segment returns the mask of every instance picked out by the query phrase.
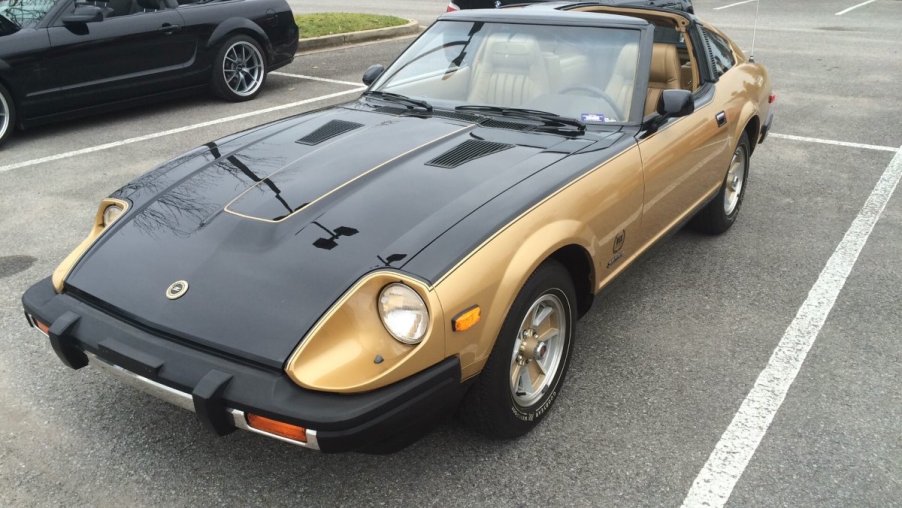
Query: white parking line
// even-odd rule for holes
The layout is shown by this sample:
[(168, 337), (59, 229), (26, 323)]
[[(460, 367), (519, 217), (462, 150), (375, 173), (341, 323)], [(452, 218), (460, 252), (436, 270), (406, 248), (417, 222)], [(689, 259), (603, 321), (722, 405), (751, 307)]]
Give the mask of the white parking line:
[(351, 82), (317, 77), (306, 75), (287, 73), (278, 71), (274, 71), (269, 73), (272, 75), (276, 75), (314, 81), (336, 84), (354, 86), (360, 86), (360, 83)]
[(0, 166), (0, 173), (44, 163), (109, 149), (193, 130), (228, 122), (301, 106), (320, 101), (332, 99), (345, 95), (363, 91), (366, 88), (361, 86), (356, 88), (272, 107), (217, 119), (177, 128), (90, 147), (17, 163)]
[(832, 255), (774, 351), (769, 361), (700, 472), (683, 503), (683, 507), (723, 507), (767, 431), (827, 318), (863, 247), (902, 177), (902, 147), (900, 147), (877, 183), (864, 205)]
[(871, 3), (875, 2), (877, 0), (868, 0), (866, 1), (861, 3), (850, 7), (834, 14), (837, 16), (840, 16), (860, 7), (864, 6)]
[(772, 133), (770, 137), (795, 141), (815, 143), (854, 148), (858, 148), (881, 151), (896, 152), (899, 148), (888, 146), (874, 145), (840, 141), (818, 138)]
[(736, 6), (745, 4), (750, 3), (757, 0), (744, 0), (738, 2), (718, 7), (713, 8), (713, 10), (720, 10), (730, 8)]

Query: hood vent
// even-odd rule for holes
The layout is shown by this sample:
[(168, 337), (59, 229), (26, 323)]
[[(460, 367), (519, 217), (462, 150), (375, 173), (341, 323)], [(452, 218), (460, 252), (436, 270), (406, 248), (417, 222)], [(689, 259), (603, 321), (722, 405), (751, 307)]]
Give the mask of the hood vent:
[(348, 132), (364, 126), (362, 124), (340, 120), (332, 120), (312, 132), (306, 136), (297, 140), (296, 143), (308, 145), (316, 145), (347, 132)]
[(512, 148), (515, 145), (478, 140), (467, 140), (454, 148), (426, 163), (426, 165), (449, 169), (457, 167), (473, 160)]
[(483, 127), (522, 131), (527, 131), (535, 127), (535, 125), (526, 124), (517, 122), (498, 120), (491, 119), (481, 123)]

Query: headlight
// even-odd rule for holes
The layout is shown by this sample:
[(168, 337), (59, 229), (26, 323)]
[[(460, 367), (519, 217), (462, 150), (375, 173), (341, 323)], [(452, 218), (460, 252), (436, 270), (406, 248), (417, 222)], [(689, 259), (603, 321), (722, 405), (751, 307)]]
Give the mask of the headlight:
[(429, 314), (425, 303), (418, 293), (406, 285), (398, 283), (394, 283), (386, 286), (380, 293), (378, 304), (380, 317), (387, 331), (397, 340), (406, 344), (417, 344), (422, 341), (425, 335), (429, 321)]
[(103, 226), (110, 226), (114, 222), (125, 212), (125, 208), (117, 203), (114, 203), (107, 206), (106, 207), (103, 212)]

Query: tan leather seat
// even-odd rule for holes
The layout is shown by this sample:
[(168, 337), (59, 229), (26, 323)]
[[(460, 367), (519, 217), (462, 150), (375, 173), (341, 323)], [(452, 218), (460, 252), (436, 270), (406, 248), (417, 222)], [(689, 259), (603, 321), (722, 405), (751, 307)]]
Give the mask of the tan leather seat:
[(531, 100), (550, 91), (548, 71), (545, 66), (545, 59), (537, 42), (532, 37), (515, 34), (505, 34), (487, 42), (485, 55), (475, 73), (468, 100), (474, 104), (488, 104), (506, 107), (523, 107)]
[(647, 96), (645, 108), (645, 115), (649, 115), (655, 111), (663, 90), (680, 88), (680, 63), (676, 46), (671, 44), (654, 43)]
[[(621, 107), (624, 117), (629, 114), (632, 99), (634, 91), (636, 70), (638, 55), (638, 47), (635, 43), (623, 47), (617, 59), (610, 79), (605, 88), (606, 93), (615, 101), (615, 106)], [(618, 121), (624, 121), (628, 118), (617, 118)]]

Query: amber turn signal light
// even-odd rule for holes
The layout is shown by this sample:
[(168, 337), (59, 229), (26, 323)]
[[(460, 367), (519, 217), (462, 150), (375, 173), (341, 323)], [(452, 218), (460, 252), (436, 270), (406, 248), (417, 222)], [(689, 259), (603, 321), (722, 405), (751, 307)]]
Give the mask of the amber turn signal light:
[(246, 413), (246, 418), (249, 426), (255, 429), (282, 437), (289, 439), (306, 443), (307, 442), (306, 429), (303, 427), (287, 423), (250, 413)]
[(46, 335), (50, 336), (49, 335), (49, 330), (50, 326), (32, 317), (33, 322), (36, 328), (37, 328)]
[(455, 332), (463, 332), (473, 327), (480, 321), (481, 315), (481, 308), (477, 305), (466, 310), (453, 319), (452, 320), (452, 327)]

